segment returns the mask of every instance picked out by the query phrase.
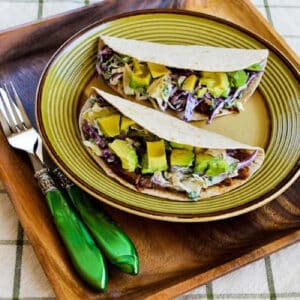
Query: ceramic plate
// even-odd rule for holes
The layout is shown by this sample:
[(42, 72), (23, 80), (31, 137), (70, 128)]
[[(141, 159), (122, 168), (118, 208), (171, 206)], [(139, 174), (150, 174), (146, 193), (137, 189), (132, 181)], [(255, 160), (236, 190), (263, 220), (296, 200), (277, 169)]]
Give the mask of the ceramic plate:
[[(222, 219), (250, 211), (267, 203), (284, 191), (300, 174), (297, 164), (300, 155), (299, 76), (291, 64), (273, 47), (255, 35), (242, 29), (238, 26), (217, 18), (201, 14), (179, 11), (154, 10), (122, 15), (100, 21), (84, 29), (67, 41), (54, 55), (44, 71), (38, 89), (36, 103), (36, 113), (39, 129), (49, 153), (60, 168), (78, 185), (99, 200), (123, 210), (136, 214), (157, 219), (181, 222), (196, 222)], [(106, 87), (99, 79), (95, 79), (95, 64), (97, 49), (97, 40), (100, 34), (112, 35), (119, 37), (174, 44), (195, 44), (241, 48), (268, 48), (270, 52), (267, 67), (259, 88), (245, 106), (245, 112), (216, 119), (210, 126), (200, 122), (194, 124), (246, 143), (263, 147), (266, 152), (266, 159), (261, 169), (245, 185), (225, 194), (196, 202), (179, 202), (146, 195), (128, 189), (106, 176), (87, 153), (80, 140), (78, 125), (78, 112), (82, 103), (89, 91), (89, 86)]]

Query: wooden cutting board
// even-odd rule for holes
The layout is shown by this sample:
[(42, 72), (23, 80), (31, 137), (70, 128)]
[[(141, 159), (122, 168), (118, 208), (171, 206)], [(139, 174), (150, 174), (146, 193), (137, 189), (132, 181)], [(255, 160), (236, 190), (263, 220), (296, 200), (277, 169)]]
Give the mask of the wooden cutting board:
[[(300, 240), (300, 181), (296, 182), (289, 190), (271, 203), (253, 212), (231, 219), (211, 223), (189, 224), (166, 223), (142, 218), (105, 206), (110, 215), (120, 224), (136, 244), (141, 261), (141, 271), (139, 276), (133, 277), (121, 273), (112, 268), (109, 270), (110, 278), (108, 291), (104, 294), (98, 293), (90, 289), (81, 281), (73, 270), (67, 255), (57, 234), (44, 200), (35, 182), (31, 168), (26, 156), (12, 149), (8, 146), (2, 133), (0, 133), (0, 174), (26, 233), (45, 272), (56, 294), (59, 299), (103, 299), (107, 298), (130, 299), (168, 299), (194, 288), (286, 246)], [(249, 1), (233, 0), (142, 1), (138, 0), (124, 1), (103, 1), (94, 5), (0, 33), (0, 82), (13, 80), (32, 120), (34, 119), (34, 96), (39, 77), (51, 54), (70, 36), (85, 26), (101, 18), (122, 12), (148, 8), (179, 8), (202, 12), (225, 18), (259, 34), (280, 49), (299, 70), (300, 63), (296, 55), (263, 18)]]

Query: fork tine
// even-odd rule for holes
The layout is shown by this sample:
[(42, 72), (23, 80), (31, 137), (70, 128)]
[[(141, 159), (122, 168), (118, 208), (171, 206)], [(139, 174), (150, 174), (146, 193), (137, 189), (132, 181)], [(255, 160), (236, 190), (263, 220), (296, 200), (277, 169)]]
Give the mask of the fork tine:
[(23, 119), (23, 121), (27, 128), (31, 128), (32, 126), (30, 121), (24, 108), (22, 103), (20, 99), (12, 82), (10, 82), (10, 85), (14, 94), (14, 97), (18, 108), (20, 112)]
[[(3, 104), (0, 109), (0, 122), (2, 129), (4, 133), (7, 137), (12, 133), (5, 117), (2, 112), (3, 106), (2, 108)], [(1, 105), (3, 101), (2, 98), (1, 94), (0, 93)]]
[(17, 131), (15, 121), (13, 119), (8, 107), (7, 102), (9, 102), (9, 100), (4, 98), (6, 98), (6, 92), (1, 88), (0, 87), (1, 100), (3, 105), (2, 115), (6, 116), (6, 119), (9, 126), (14, 133), (18, 132)]
[(22, 130), (24, 126), (23, 124), (23, 120), (21, 120), (21, 116), (19, 116), (18, 112), (14, 103), (14, 102), (13, 98), (12, 98), (10, 93), (6, 84), (4, 84), (4, 89), (5, 89), (9, 102), (8, 100), (11, 110), (12, 115), (13, 113), (13, 117), (15, 120), (16, 127), (17, 125), (19, 129)]

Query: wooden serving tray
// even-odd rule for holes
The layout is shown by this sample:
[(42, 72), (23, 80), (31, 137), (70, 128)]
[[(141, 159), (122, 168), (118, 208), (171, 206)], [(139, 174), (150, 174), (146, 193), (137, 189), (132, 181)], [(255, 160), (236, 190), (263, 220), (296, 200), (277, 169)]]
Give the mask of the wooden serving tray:
[[(86, 286), (78, 277), (73, 269), (53, 224), (45, 202), (35, 182), (31, 168), (26, 156), (10, 148), (0, 131), (0, 174), (22, 224), (40, 262), (59, 299), (103, 299), (107, 298), (132, 299), (168, 299), (208, 282), (224, 274), (300, 240), (300, 181), (296, 182), (290, 189), (271, 203), (253, 212), (231, 219), (211, 223), (189, 224), (166, 223), (142, 218), (119, 211), (110, 207), (105, 207), (110, 214), (132, 238), (137, 247), (141, 262), (140, 276), (134, 277), (122, 274), (111, 267), (109, 286), (106, 294), (97, 293)], [(147, 1), (134, 0), (130, 1), (106, 1), (78, 10), (16, 28), (0, 33), (0, 83), (12, 80), (15, 84), (33, 121), (35, 90), (41, 73), (48, 59), (67, 38), (85, 26), (103, 17), (126, 11), (148, 8), (162, 7), (181, 8), (203, 12), (222, 17), (239, 24), (259, 34), (276, 46), (299, 68), (299, 62), (295, 54), (264, 19), (249, 1), (233, 0)]]

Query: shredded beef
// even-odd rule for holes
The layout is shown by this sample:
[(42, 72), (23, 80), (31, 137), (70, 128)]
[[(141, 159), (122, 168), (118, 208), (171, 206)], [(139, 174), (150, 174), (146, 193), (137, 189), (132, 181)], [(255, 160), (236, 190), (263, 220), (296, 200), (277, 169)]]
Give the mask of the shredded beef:
[(250, 155), (249, 152), (240, 150), (234, 150), (236, 151), (232, 152), (232, 154), (229, 154), (233, 157), (239, 160), (240, 162), (247, 159)]
[(144, 176), (140, 174), (140, 176), (139, 174), (136, 182), (136, 186), (144, 188), (153, 188), (155, 186), (153, 182), (151, 181), (151, 177), (147, 176)]
[(210, 115), (211, 111), (210, 110), (210, 105), (204, 101), (202, 101), (199, 105), (195, 107), (195, 111), (196, 111), (200, 113), (207, 114), (205, 115)]
[(110, 167), (115, 174), (121, 177), (125, 180), (137, 187), (144, 188), (152, 188), (155, 186), (153, 182), (151, 181), (151, 177), (146, 175), (138, 174), (135, 172), (129, 172), (125, 170), (118, 164), (119, 165), (110, 165)]
[(240, 169), (239, 168), (238, 173), (239, 175), (235, 178), (240, 179), (242, 179), (243, 180), (248, 178), (249, 176), (249, 167), (245, 167)]
[(109, 166), (113, 172), (117, 175), (121, 177), (130, 183), (134, 185), (136, 184), (136, 180), (138, 176), (139, 175), (134, 172), (129, 172), (123, 169), (122, 168), (119, 164), (115, 164), (117, 165), (111, 165)]
[(232, 178), (227, 178), (221, 182), (226, 186), (231, 186), (233, 181)]

